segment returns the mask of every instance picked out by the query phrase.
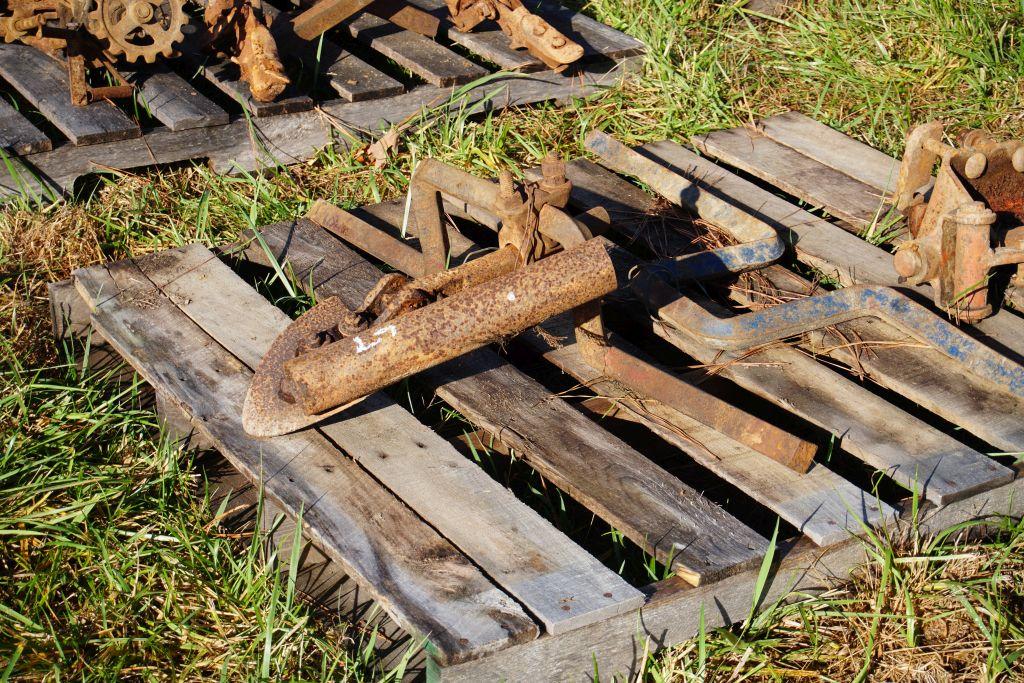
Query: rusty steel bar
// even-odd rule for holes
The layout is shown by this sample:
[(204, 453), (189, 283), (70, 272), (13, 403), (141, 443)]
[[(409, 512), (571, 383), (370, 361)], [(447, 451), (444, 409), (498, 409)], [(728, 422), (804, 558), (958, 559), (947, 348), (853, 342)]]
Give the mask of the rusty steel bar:
[(306, 218), (317, 224), (359, 249), (416, 278), (426, 274), (423, 254), (400, 240), (391, 237), (350, 213), (324, 201), (318, 199), (309, 209)]
[(314, 40), (323, 33), (370, 5), (373, 0), (320, 0), (294, 18), (292, 24), (293, 31), (296, 35), (305, 40)]
[(775, 230), (765, 222), (709, 193), (676, 172), (657, 163), (602, 132), (595, 130), (586, 137), (585, 147), (599, 157), (604, 164), (617, 171), (638, 178), (672, 203), (683, 208), (695, 208), (699, 216), (720, 228), (737, 240), (741, 244), (665, 259), (650, 265), (663, 276), (674, 281), (703, 279), (758, 269), (774, 262), (784, 254), (785, 244)]
[(315, 414), (352, 401), (412, 375), (538, 324), (551, 316), (606, 295), (618, 287), (615, 271), (608, 253), (609, 243), (599, 238), (575, 248), (559, 253), (468, 290), (462, 291), (360, 333), (295, 357), (284, 364), (285, 390), (308, 414)]
[(427, 272), (444, 269), (447, 263), (448, 251), (447, 232), (443, 223), (442, 193), (493, 210), (497, 208), (498, 187), (495, 183), (482, 179), (433, 159), (428, 158), (418, 164), (410, 182), (410, 201), (415, 224), (415, 231), (426, 259)]
[(585, 360), (604, 374), (642, 396), (658, 401), (799, 473), (805, 473), (812, 464), (817, 448), (814, 444), (791, 434), (726, 402), (719, 398), (611, 344), (604, 345), (591, 342), (581, 343), (578, 335), (578, 345)]

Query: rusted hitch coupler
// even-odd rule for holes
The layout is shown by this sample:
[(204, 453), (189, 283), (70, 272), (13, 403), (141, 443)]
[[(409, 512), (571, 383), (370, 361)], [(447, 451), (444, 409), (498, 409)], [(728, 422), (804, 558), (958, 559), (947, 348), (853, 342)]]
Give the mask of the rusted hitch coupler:
[[(1024, 141), (995, 142), (980, 130), (969, 131), (961, 137), (959, 148), (942, 143), (943, 126), (939, 121), (918, 126), (908, 135), (894, 200), (895, 207), (906, 215), (911, 238), (899, 245), (894, 257), (894, 266), (902, 281), (912, 285), (927, 283), (933, 287), (935, 303), (964, 323), (974, 323), (992, 314), (995, 296), (990, 285), (994, 268), (1016, 265), (1015, 279), (1021, 283), (1021, 267), (1024, 257)], [(941, 163), (934, 180), (931, 173), (937, 161)]]
[[(259, 366), (245, 403), (243, 418), (246, 431), (257, 436), (274, 436), (312, 424), (364, 397), (399, 380), (488, 344), (514, 335), (553, 316), (574, 310), (580, 355), (602, 373), (642, 395), (658, 400), (795, 469), (806, 470), (816, 447), (734, 407), (622, 350), (603, 330), (598, 301), (629, 280), (609, 255), (616, 247), (588, 228), (608, 219), (598, 210), (578, 219), (565, 211), (571, 190), (562, 161), (551, 156), (543, 162), (541, 181), (518, 186), (509, 173), (502, 173), (498, 185), (431, 160), (421, 162), (411, 181), (412, 227), (419, 238), (422, 251), (387, 236), (348, 213), (324, 203), (316, 203), (308, 216), (354, 245), (408, 274), (390, 274), (381, 279), (357, 311), (349, 311), (336, 299), (326, 300), (299, 319), (277, 340)], [(447, 233), (441, 214), (441, 194), (499, 216), (498, 249), (446, 271)]]

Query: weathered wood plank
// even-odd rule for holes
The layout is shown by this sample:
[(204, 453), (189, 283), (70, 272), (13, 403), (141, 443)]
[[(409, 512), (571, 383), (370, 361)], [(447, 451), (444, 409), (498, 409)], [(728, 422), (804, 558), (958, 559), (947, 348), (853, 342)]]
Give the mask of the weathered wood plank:
[(757, 128), (765, 136), (806, 156), (879, 190), (883, 196), (889, 196), (895, 191), (900, 162), (869, 146), (859, 142), (832, 128), (794, 111), (760, 120)]
[(328, 79), (333, 89), (345, 100), (351, 102), (389, 97), (404, 92), (405, 88), (401, 83), (371, 66), (324, 36), (312, 41), (305, 41), (294, 33), (293, 13), (283, 12), (264, 2), (264, 13), (270, 21), (270, 29), (281, 48), (286, 50), (289, 58), (302, 60), (304, 68), (315, 69)]
[(182, 77), (168, 70), (159, 70), (150, 72), (137, 72), (128, 79), (139, 88), (135, 96), (145, 108), (156, 118), (173, 131), (228, 124), (229, 118), (228, 113), (198, 91)]
[[(803, 210), (674, 143), (661, 142), (646, 146), (647, 154), (691, 178), (698, 178), (704, 187), (751, 211), (784, 233), (787, 242), (793, 245), (798, 259), (845, 284), (869, 283), (910, 289), (899, 285), (890, 254)], [(877, 381), (904, 394), (950, 421), (980, 435), (994, 445), (1012, 452), (1019, 450), (1018, 401), (976, 378), (963, 377), (958, 366), (936, 352), (924, 349), (890, 349), (885, 356), (866, 360)], [(1004, 310), (974, 326), (1001, 351), (1016, 355), (1019, 363), (1024, 349), (1024, 321), (1012, 312)], [(931, 299), (931, 287), (913, 288), (925, 302)], [(927, 380), (915, 370), (922, 363), (931, 369)], [(986, 401), (977, 400), (980, 393), (990, 398)], [(941, 394), (934, 387), (943, 387)]]
[[(226, 351), (165, 297), (131, 261), (75, 272), (76, 286), (92, 307), (92, 323), (152, 386), (166, 393), (251, 481), (262, 482), (265, 493), (292, 517), (300, 516), (310, 536), (338, 562), (347, 574), (358, 578), (389, 613), (410, 632), (428, 636), (441, 658), (454, 663), (537, 636), (536, 627), (513, 600), (496, 588), (458, 551), (317, 432), (311, 430), (269, 440), (247, 438), (241, 424), (241, 408), (252, 372)], [(163, 253), (157, 259), (174, 259), (173, 254)]]
[[(843, 577), (867, 559), (861, 541), (850, 541), (824, 550), (801, 546), (789, 551), (779, 549), (783, 559), (762, 590), (757, 569), (701, 587), (687, 587), (675, 578), (650, 586), (650, 595), (639, 624), (622, 616), (555, 638), (540, 638), (471, 663), (434, 669), (438, 681), (457, 681), (500, 680), (514, 682), (544, 680), (592, 680), (596, 668), (602, 680), (635, 680), (643, 669), (649, 652), (689, 639), (709, 628), (731, 625), (747, 618), (753, 605), (772, 605), (791, 594), (802, 595), (817, 593), (834, 587), (837, 577)], [(1024, 512), (1024, 482), (1018, 480), (1005, 486), (921, 516), (917, 522), (921, 534), (935, 533), (965, 521), (986, 517), (995, 519), (1002, 515), (1018, 519)], [(903, 518), (909, 526), (908, 514)]]
[(40, 131), (10, 104), (4, 98), (0, 98), (0, 148), (9, 153), (16, 155), (22, 155), (52, 150), (52, 142), (45, 134)]
[(877, 221), (884, 222), (889, 210), (884, 193), (839, 171), (824, 165), (749, 128), (736, 128), (694, 137), (693, 142), (700, 151), (773, 184), (788, 193), (816, 207), (830, 207), (830, 213), (847, 222), (859, 234), (868, 229)]
[[(561, 400), (488, 349), (483, 349), (424, 373), (442, 399), (524, 456), (547, 478), (623, 532), (627, 537), (674, 566), (679, 574), (694, 582), (709, 581), (756, 562), (766, 549), (763, 539)], [(320, 295), (339, 295), (351, 306), (359, 302), (377, 277), (359, 282), (351, 264), (354, 254), (340, 242), (327, 251), (304, 252), (314, 238), (296, 239), (295, 235), (309, 230), (299, 225), (286, 230), (283, 225), (262, 234), (277, 259), (287, 259), (299, 273), (314, 268), (321, 272), (313, 281), (326, 280)], [(257, 259), (262, 255), (254, 249), (248, 250)]]
[(344, 28), (352, 37), (365, 44), (419, 76), (429, 83), (438, 86), (448, 86), (464, 84), (485, 76), (488, 72), (483, 68), (422, 35), (399, 28), (387, 21), (369, 13), (364, 12), (344, 23)]
[(83, 107), (76, 107), (71, 103), (67, 73), (61, 64), (37, 49), (18, 43), (0, 44), (0, 74), (76, 145), (88, 145), (137, 137), (142, 135), (138, 125), (110, 102), (95, 102)]
[[(549, 633), (559, 633), (616, 614), (637, 609), (642, 601), (640, 594), (517, 498), (382, 392), (369, 397), (339, 418), (319, 428), (323, 433), (468, 556), (539, 618)], [(288, 322), (287, 317), (241, 280), (205, 248), (196, 245), (138, 262), (149, 278), (196, 323), (244, 363), (253, 368)], [(362, 259), (350, 252), (348, 261), (353, 264)], [(179, 258), (161, 258), (171, 253)]]

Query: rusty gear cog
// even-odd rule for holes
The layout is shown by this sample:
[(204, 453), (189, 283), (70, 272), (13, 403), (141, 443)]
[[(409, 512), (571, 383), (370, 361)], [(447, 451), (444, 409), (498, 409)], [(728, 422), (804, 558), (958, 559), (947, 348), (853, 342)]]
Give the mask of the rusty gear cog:
[(107, 43), (107, 52), (113, 55), (123, 55), (127, 62), (136, 62), (143, 60), (148, 63), (154, 63), (159, 56), (172, 57), (176, 52), (176, 45), (184, 40), (183, 28), (188, 20), (184, 10), (184, 0), (93, 0), (87, 26), (90, 33)]

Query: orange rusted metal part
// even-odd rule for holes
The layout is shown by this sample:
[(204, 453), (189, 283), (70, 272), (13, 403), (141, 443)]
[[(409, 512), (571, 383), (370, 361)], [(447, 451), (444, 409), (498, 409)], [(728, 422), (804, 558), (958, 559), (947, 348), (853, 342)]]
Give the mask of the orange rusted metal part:
[[(129, 97), (135, 92), (113, 65), (116, 58), (128, 62), (155, 62), (158, 58), (175, 56), (184, 36), (183, 29), (188, 20), (184, 10), (184, 0), (92, 0), (88, 2), (73, 0), (9, 0), (0, 17), (0, 34), (5, 42), (21, 42), (41, 50), (58, 59), (66, 59), (69, 77), (69, 93), (73, 105), (83, 106), (93, 101)], [(90, 84), (86, 74), (89, 68), (105, 69), (117, 85), (95, 87)]]
[(254, 99), (263, 102), (273, 101), (281, 94), (290, 82), (279, 56), (276, 43), (269, 29), (261, 7), (260, 0), (209, 0), (203, 16), (207, 27), (207, 48), (239, 64), (242, 82), (247, 83)]
[[(997, 297), (989, 285), (995, 268), (1017, 265), (1015, 276), (1020, 281), (1024, 254), (1020, 237), (1024, 220), (1024, 141), (997, 142), (981, 131), (971, 131), (962, 136), (958, 148), (942, 143), (942, 123), (932, 122), (915, 128), (908, 136), (893, 203), (907, 218), (911, 239), (900, 244), (894, 256), (894, 266), (902, 281), (915, 285), (928, 282), (933, 288), (935, 304), (947, 310), (961, 322), (974, 323), (990, 315)], [(932, 171), (937, 161), (940, 167), (932, 182)]]
[(501, 30), (510, 38), (510, 46), (514, 49), (525, 49), (555, 71), (562, 71), (570, 64), (580, 59), (585, 51), (581, 46), (568, 38), (542, 18), (532, 13), (518, 0), (446, 0), (450, 15), (457, 30), (467, 33), (485, 20), (496, 20)]
[(556, 254), (502, 276), (368, 328), (365, 332), (293, 358), (284, 364), (285, 390), (294, 389), (293, 395), (307, 413), (317, 413), (359, 398), (412, 375), (491, 343), (514, 335), (568, 309), (606, 295), (618, 287), (615, 272), (604, 240), (593, 240), (581, 246)]

